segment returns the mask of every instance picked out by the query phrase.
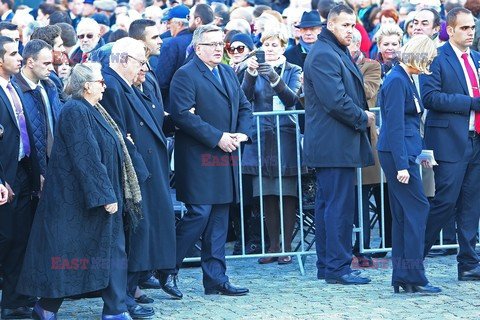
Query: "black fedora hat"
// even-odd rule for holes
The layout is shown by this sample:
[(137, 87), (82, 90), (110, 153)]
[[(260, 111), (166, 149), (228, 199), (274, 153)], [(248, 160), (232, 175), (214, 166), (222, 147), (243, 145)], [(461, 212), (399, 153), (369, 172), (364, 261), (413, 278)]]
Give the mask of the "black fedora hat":
[(322, 25), (318, 11), (314, 10), (311, 10), (313, 11), (303, 13), (301, 20), (299, 24), (294, 27), (298, 28), (308, 28), (320, 26)]

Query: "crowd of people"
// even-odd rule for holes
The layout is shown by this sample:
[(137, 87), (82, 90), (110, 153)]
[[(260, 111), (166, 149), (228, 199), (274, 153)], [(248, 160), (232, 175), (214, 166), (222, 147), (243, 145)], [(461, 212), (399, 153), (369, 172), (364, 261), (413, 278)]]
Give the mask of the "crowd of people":
[[(480, 71), (479, 35), (475, 34), (480, 4), (473, 0), (459, 2), (431, 0), (400, 1), (270, 0), (201, 1), (153, 0), (48, 0), (35, 7), (15, 6), (13, 0), (0, 0), (0, 263), (3, 277), (1, 319), (56, 319), (64, 298), (98, 294), (104, 301), (102, 320), (154, 318), (153, 300), (141, 288), (160, 288), (174, 299), (183, 299), (177, 280), (183, 260), (199, 242), (204, 294), (247, 295), (250, 290), (232, 285), (226, 273), (226, 244), (229, 225), (233, 223), (237, 239), (236, 252), (258, 253), (258, 200), (264, 205), (268, 252), (258, 263), (290, 264), (298, 200), (298, 173), (315, 172), (315, 239), (318, 278), (332, 284), (369, 284), (370, 279), (351, 267), (353, 254), (361, 256), (359, 240), (353, 245), (352, 230), (359, 221), (355, 188), (363, 189), (364, 248), (369, 248), (369, 195), (380, 205), (385, 197), (383, 244), (392, 247), (393, 290), (434, 294), (443, 291), (428, 281), (423, 262), (442, 230), (452, 242), (458, 241), (458, 281), (480, 280), (480, 260), (475, 250), (480, 216), (480, 198), (476, 194), (480, 173)], [(237, 205), (243, 192), (247, 224), (245, 235), (239, 232), (239, 216), (230, 214)], [(305, 117), (267, 115), (256, 121), (252, 112), (287, 111), (305, 109)], [(185, 204), (186, 212), (176, 220), (172, 196), (172, 166), (176, 199)], [(297, 135), (303, 135), (302, 163), (297, 163)], [(361, 186), (355, 179), (355, 168), (363, 168)], [(436, 162), (422, 154), (432, 149)], [(386, 179), (381, 187), (380, 166)], [(380, 109), (381, 123), (372, 108)]]

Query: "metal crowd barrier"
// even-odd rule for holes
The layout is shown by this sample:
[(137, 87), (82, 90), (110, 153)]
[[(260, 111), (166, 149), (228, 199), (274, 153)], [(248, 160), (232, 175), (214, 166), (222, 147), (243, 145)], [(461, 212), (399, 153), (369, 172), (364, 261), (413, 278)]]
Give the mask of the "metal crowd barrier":
[[(241, 255), (227, 255), (226, 259), (243, 259), (248, 258), (255, 259), (269, 257), (277, 257), (289, 255), (297, 258), (300, 271), (304, 275), (304, 264), (307, 256), (316, 254), (314, 246), (311, 239), (314, 232), (314, 226), (313, 221), (309, 221), (309, 225), (305, 224), (305, 216), (303, 198), (301, 167), (302, 169), (301, 152), (302, 137), (299, 128), (298, 115), (306, 114), (304, 110), (295, 110), (291, 111), (253, 112), (256, 124), (257, 138), (257, 149), (259, 173), (259, 189), (261, 244), (261, 253), (257, 254), (246, 254), (245, 227), (244, 219), (245, 215), (244, 208), (244, 197), (242, 188), (240, 188), (240, 215), (242, 251)], [(263, 195), (262, 158), (260, 119), (263, 117), (276, 117), (277, 152), (279, 184), (280, 229), (281, 233), (280, 237), (283, 241), (284, 228), (282, 189), (282, 177), (281, 166), (282, 168), (280, 130), (279, 121), (281, 116), (291, 116), (293, 115), (296, 121), (296, 148), (297, 168), (298, 190), (298, 213), (295, 237), (292, 242), (292, 248), (297, 247), (295, 251), (285, 252), (285, 245), (282, 240), (280, 253), (268, 253), (265, 241), (265, 227)], [(388, 252), (392, 249), (385, 246), (385, 216), (384, 205), (385, 201), (384, 196), (384, 177), (382, 169), (380, 167), (380, 207), (381, 205), (379, 224), (379, 230), (382, 230), (381, 244), (379, 248), (364, 248), (364, 230), (362, 194), (362, 171), (359, 167), (356, 173), (357, 177), (358, 217), (358, 226), (354, 226), (353, 233), (358, 239), (360, 253), (371, 253)], [(452, 248), (458, 248), (458, 244), (443, 244), (443, 236), (440, 232), (440, 244), (433, 247), (445, 249)], [(239, 185), (242, 186), (242, 157), (239, 156)], [(378, 121), (377, 124), (381, 127), (381, 120), (379, 108), (373, 108), (369, 111), (376, 112)], [(183, 262), (198, 262), (200, 258), (188, 258)], [(306, 236), (310, 236), (310, 242), (306, 244)], [(237, 151), (238, 155), (242, 155), (240, 147)]]

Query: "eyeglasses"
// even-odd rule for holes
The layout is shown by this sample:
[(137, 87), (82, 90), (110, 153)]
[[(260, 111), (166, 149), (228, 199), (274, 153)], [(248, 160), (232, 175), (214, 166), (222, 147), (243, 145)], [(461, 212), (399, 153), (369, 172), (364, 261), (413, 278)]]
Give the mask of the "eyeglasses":
[(198, 45), (202, 45), (210, 47), (222, 47), (222, 49), (225, 45), (225, 42), (213, 42), (211, 43), (198, 43)]
[(244, 52), (245, 48), (245, 46), (240, 46), (236, 47), (230, 47), (226, 49), (228, 53), (232, 54), (236, 53), (234, 52), (236, 51), (241, 54)]
[(90, 82), (97, 82), (101, 84), (103, 86), (105, 86), (105, 82), (103, 78), (99, 80), (94, 80)]
[(77, 36), (79, 38), (77, 39), (83, 40), (85, 37), (89, 39), (93, 39), (94, 35), (95, 34), (88, 33), (90, 34), (81, 34)]
[(147, 62), (146, 60), (142, 61), (130, 55), (127, 56), (129, 57), (136, 61), (140, 63), (143, 68), (144, 64), (145, 66)]

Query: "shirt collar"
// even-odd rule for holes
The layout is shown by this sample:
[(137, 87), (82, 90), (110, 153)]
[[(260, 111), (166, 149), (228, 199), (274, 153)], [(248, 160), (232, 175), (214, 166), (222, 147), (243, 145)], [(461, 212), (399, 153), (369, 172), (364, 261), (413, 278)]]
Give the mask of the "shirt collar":
[(33, 81), (31, 81), (24, 73), (22, 68), (21, 73), (21, 75), (24, 79), (28, 86), (33, 90), (34, 90), (38, 87), (36, 86), (41, 86), (40, 80), (36, 85)]
[(2, 77), (0, 77), (0, 86), (4, 88), (5, 90), (7, 86), (10, 81), (11, 80), (7, 80)]
[(462, 54), (467, 53), (469, 57), (470, 55), (470, 48), (466, 48), (468, 49), (464, 52), (463, 52), (458, 48), (451, 42), (450, 43), (450, 44), (453, 50), (458, 58), (458, 59), (462, 60), (463, 58), (462, 59)]
[(9, 14), (13, 12), (10, 8), (9, 10), (8, 10), (1, 16), (1, 20), (3, 21), (7, 19), (5, 18), (7, 18)]

